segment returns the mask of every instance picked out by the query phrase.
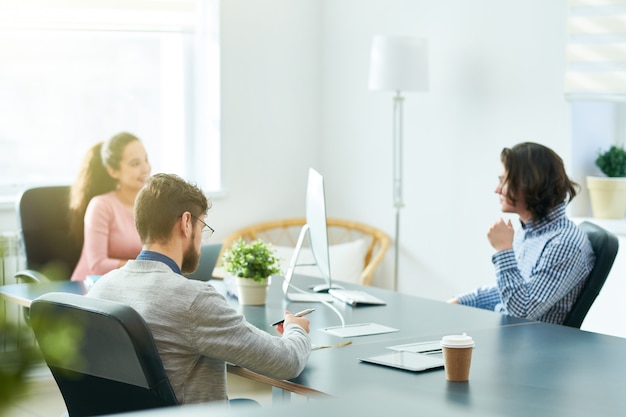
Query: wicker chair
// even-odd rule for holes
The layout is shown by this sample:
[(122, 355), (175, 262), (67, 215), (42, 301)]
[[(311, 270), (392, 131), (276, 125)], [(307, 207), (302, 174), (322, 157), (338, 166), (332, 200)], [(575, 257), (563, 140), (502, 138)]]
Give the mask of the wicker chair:
[[(355, 241), (361, 239), (365, 239), (367, 247), (359, 284), (364, 285), (371, 285), (376, 269), (382, 262), (390, 244), (390, 238), (382, 231), (371, 226), (353, 221), (329, 218), (327, 222), (329, 246)], [(292, 218), (289, 219), (270, 221), (249, 226), (233, 232), (223, 240), (222, 252), (219, 257), (220, 261), (224, 251), (228, 249), (237, 238), (241, 237), (246, 241), (252, 241), (260, 239), (269, 242), (274, 245), (295, 247), (301, 228), (306, 222), (305, 218)], [(308, 245), (308, 239), (305, 239), (305, 245)]]

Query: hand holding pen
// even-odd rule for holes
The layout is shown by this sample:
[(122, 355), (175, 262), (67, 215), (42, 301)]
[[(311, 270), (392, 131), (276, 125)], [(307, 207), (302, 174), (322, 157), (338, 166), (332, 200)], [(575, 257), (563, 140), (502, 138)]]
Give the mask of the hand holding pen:
[(296, 317), (300, 318), (311, 313), (316, 310), (312, 308), (304, 310), (292, 315), (289, 311), (285, 311), (285, 319), (280, 320), (272, 324), (272, 326), (276, 326), (276, 330), (281, 334), (283, 333), (284, 325), (286, 318), (289, 322), (293, 322), (304, 328), (307, 333), (309, 332), (309, 320), (304, 318), (295, 320), (294, 318)]

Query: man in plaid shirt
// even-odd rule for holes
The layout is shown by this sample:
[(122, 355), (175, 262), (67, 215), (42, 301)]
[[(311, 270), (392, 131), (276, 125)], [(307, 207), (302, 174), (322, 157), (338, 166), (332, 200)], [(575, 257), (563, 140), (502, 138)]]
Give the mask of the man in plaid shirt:
[(449, 302), (481, 308), (529, 319), (561, 324), (578, 297), (595, 262), (595, 255), (585, 234), (565, 214), (566, 204), (574, 198), (579, 186), (568, 178), (562, 160), (554, 151), (540, 144), (527, 142), (502, 150), (501, 157), (503, 168), (495, 192), (499, 195), (502, 212), (519, 214), (521, 226), (516, 232), (510, 221), (498, 220), (491, 226), (487, 234), (490, 243), (496, 251), (492, 258), (496, 274), (496, 284), (479, 288), (469, 293), (452, 298)]

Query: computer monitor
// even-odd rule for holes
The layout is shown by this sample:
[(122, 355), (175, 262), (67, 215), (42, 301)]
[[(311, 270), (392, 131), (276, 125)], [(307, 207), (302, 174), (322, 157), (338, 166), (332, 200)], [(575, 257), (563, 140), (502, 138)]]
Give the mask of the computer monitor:
[[(341, 326), (329, 327), (321, 330), (340, 337), (350, 337), (390, 332), (399, 330), (390, 327), (374, 323), (363, 323), (346, 325), (343, 317), (340, 312), (329, 304), (334, 298), (328, 291), (341, 291), (342, 287), (332, 284), (331, 273), (324, 187), (323, 176), (310, 167), (308, 179), (306, 198), (306, 223), (302, 228), (288, 268), (285, 274), (285, 279), (283, 283), (283, 291), (287, 299), (291, 301), (322, 302), (335, 311), (342, 322)], [(314, 292), (307, 292), (300, 289), (295, 293), (289, 293), (294, 270), (298, 264), (298, 258), (307, 234), (309, 238), (310, 248), (315, 263), (325, 282), (312, 288)]]
[(320, 297), (322, 294), (314, 294), (306, 300), (300, 300), (307, 294), (289, 294), (288, 290), (293, 276), (294, 270), (298, 265), (298, 258), (307, 234), (309, 238), (310, 249), (315, 263), (325, 282), (312, 288), (316, 292), (326, 292), (331, 288), (342, 288), (332, 284), (326, 216), (324, 184), (322, 175), (310, 167), (308, 177), (306, 197), (306, 223), (302, 228), (291, 259), (285, 275), (285, 279), (283, 283), (283, 290), (287, 297), (294, 301), (315, 301), (332, 299), (328, 297)]

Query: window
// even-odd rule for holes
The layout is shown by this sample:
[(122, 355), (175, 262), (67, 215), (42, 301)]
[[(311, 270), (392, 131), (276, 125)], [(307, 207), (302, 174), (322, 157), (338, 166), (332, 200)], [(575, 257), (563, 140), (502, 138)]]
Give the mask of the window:
[(603, 175), (595, 164), (598, 152), (606, 150), (612, 145), (623, 146), (626, 138), (626, 4), (623, 0), (568, 0), (569, 12), (567, 18), (568, 35), (566, 56), (568, 61), (565, 76), (565, 97), (571, 102), (572, 162), (569, 170), (570, 176), (582, 185), (581, 194), (570, 204), (570, 212), (573, 216), (587, 217), (592, 214), (588, 188), (585, 181), (586, 176)]
[(569, 0), (567, 60), (568, 67), (565, 76), (565, 89), (567, 97), (572, 100), (601, 100), (626, 101), (626, 5), (623, 0)]
[(51, 183), (72, 183), (83, 157), (90, 146), (121, 131), (128, 131), (138, 136), (144, 143), (155, 172), (175, 172), (211, 192), (220, 188), (219, 94), (219, 53), (217, 0), (150, 0), (57, 2), (53, 1), (28, 3), (23, 7), (20, 1), (8, 0), (0, 6), (0, 128), (0, 194), (9, 195), (28, 185)]

